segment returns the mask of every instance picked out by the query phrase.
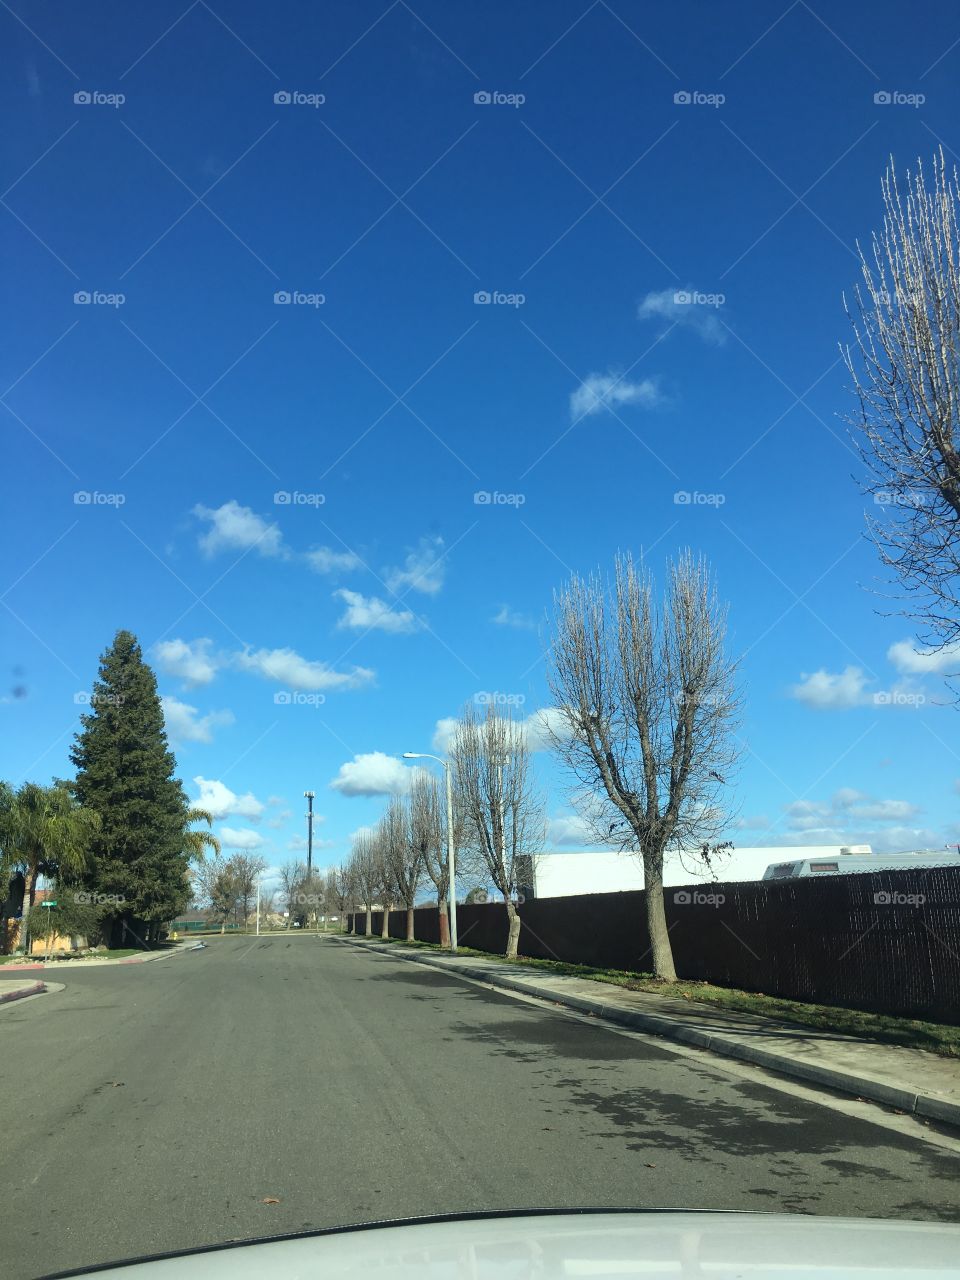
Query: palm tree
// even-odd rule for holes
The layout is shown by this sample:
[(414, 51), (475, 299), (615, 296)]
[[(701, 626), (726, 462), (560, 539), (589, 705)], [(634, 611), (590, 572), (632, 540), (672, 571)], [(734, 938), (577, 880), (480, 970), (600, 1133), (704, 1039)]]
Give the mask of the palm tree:
[(3, 823), (4, 861), (9, 868), (17, 868), (23, 873), (25, 882), (21, 920), (14, 930), (10, 949), (23, 945), (25, 952), (29, 944), (29, 919), (39, 875), (56, 875), (69, 880), (78, 878), (87, 870), (91, 840), (99, 825), (99, 816), (78, 804), (63, 784), (45, 787), (35, 783), (24, 783), (16, 792)]
[(200, 863), (204, 863), (207, 848), (211, 849), (216, 857), (222, 849), (219, 839), (210, 831), (194, 831), (190, 829), (194, 823), (205, 822), (208, 827), (212, 826), (213, 816), (210, 812), (199, 808), (189, 808), (184, 814), (184, 848), (190, 859), (194, 859)]

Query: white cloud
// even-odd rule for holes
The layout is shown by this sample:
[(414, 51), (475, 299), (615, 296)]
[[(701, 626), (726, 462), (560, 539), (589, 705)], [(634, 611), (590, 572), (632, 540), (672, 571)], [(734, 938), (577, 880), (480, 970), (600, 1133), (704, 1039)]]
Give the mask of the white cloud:
[(261, 847), (265, 842), (264, 837), (259, 833), (248, 829), (234, 828), (222, 826), (218, 834), (224, 849), (238, 849), (251, 850)]
[(254, 674), (296, 690), (351, 689), (367, 684), (374, 678), (374, 671), (356, 666), (351, 672), (336, 672), (325, 663), (308, 660), (289, 648), (238, 652), (231, 660), (237, 669)]
[(918, 806), (909, 802), (900, 800), (884, 800), (853, 806), (850, 810), (851, 816), (862, 820), (885, 821), (900, 821), (912, 818), (919, 814), (920, 810)]
[(526, 630), (535, 630), (536, 626), (532, 618), (503, 604), (495, 616), (490, 620), (497, 625)]
[(541, 709), (533, 713), (523, 722), (529, 748), (534, 751), (549, 750), (552, 746), (552, 734), (562, 737), (568, 736), (569, 732), (567, 719), (560, 709), (551, 707)]
[(764, 814), (763, 815), (743, 816), (735, 820), (733, 824), (734, 829), (743, 830), (763, 829), (768, 827), (770, 824), (768, 816)]
[[(921, 808), (910, 801), (888, 798), (878, 800), (854, 788), (840, 788), (826, 801), (799, 800), (784, 806), (788, 827), (793, 831), (805, 832), (808, 837), (816, 832), (820, 838), (813, 843), (841, 843), (846, 844), (875, 843), (876, 832), (872, 836), (863, 836), (860, 824), (867, 822), (903, 822), (919, 815)], [(827, 838), (827, 833), (832, 833), (836, 838)]]
[(849, 664), (841, 673), (831, 673), (822, 668), (812, 674), (802, 673), (802, 681), (787, 690), (790, 696), (817, 710), (842, 710), (860, 706), (876, 708), (916, 709), (926, 704), (929, 700), (909, 677), (896, 682), (889, 689), (872, 691), (867, 689), (868, 678), (861, 668)]
[(655, 382), (649, 379), (638, 382), (631, 382), (625, 378), (620, 378), (612, 374), (590, 374), (570, 396), (570, 417), (575, 420), (623, 405), (638, 405), (649, 408), (660, 402), (660, 395)]
[(285, 802), (284, 798), (277, 795), (270, 795), (267, 800), (267, 804), (270, 806), (277, 807), (282, 806)]
[(421, 538), (417, 548), (409, 552), (405, 558), (403, 567), (385, 570), (388, 589), (398, 593), (408, 589), (431, 595), (437, 594), (443, 586), (446, 566), (442, 553), (444, 542), (440, 536)]
[(152, 651), (153, 660), (166, 675), (180, 679), (189, 686), (206, 685), (212, 681), (219, 667), (219, 659), (209, 652), (213, 642), (205, 637), (188, 643), (180, 638), (156, 643)]
[(167, 734), (170, 742), (176, 744), (190, 742), (208, 743), (212, 741), (213, 730), (234, 723), (234, 716), (229, 710), (213, 711), (201, 716), (197, 708), (181, 701), (172, 695), (165, 695), (161, 700)]
[(694, 330), (707, 341), (719, 345), (724, 344), (727, 334), (712, 305), (695, 300), (706, 296), (689, 285), (686, 289), (680, 290), (669, 287), (661, 291), (648, 293), (638, 306), (638, 319), (663, 319), (670, 324), (683, 325)]
[[(288, 809), (283, 809), (276, 816), (268, 820), (267, 826), (272, 829), (281, 829), (293, 816), (292, 811)], [(318, 820), (315, 814), (315, 822)]]
[(231, 815), (257, 821), (261, 816), (265, 807), (250, 791), (244, 795), (236, 794), (219, 780), (208, 779), (198, 776), (192, 779), (200, 794), (193, 802), (196, 806), (209, 812), (216, 821)]
[(887, 652), (887, 657), (901, 674), (914, 675), (950, 675), (960, 673), (960, 644), (946, 645), (938, 650), (922, 647), (917, 648), (908, 639), (892, 644)]
[(304, 557), (315, 572), (323, 574), (341, 572), (357, 569), (363, 565), (359, 556), (351, 551), (338, 552), (328, 547), (318, 547), (306, 553)]
[(557, 816), (549, 819), (547, 826), (546, 841), (548, 847), (570, 847), (580, 849), (589, 849), (598, 847), (587, 822), (579, 815), (571, 814)]
[(846, 667), (842, 673), (832, 674), (823, 669), (811, 674), (802, 673), (801, 683), (791, 687), (790, 695), (814, 709), (843, 709), (872, 703), (874, 698), (865, 690), (866, 676), (862, 669), (851, 665)]
[(407, 792), (416, 770), (406, 767), (399, 758), (380, 752), (357, 754), (353, 760), (342, 765), (337, 775), (329, 784), (335, 790), (346, 796), (398, 795)]
[(834, 794), (831, 801), (832, 807), (840, 809), (849, 808), (858, 802), (868, 799), (865, 794), (853, 788), (840, 788)]
[(199, 546), (206, 555), (211, 556), (222, 550), (245, 550), (256, 548), (262, 556), (287, 556), (287, 552), (278, 526), (263, 519), (250, 508), (242, 506), (235, 500), (231, 500), (214, 509), (198, 504), (193, 509), (193, 513), (198, 517), (209, 522), (210, 527), (199, 539)]
[(395, 634), (409, 633), (418, 629), (420, 624), (414, 614), (407, 610), (393, 610), (387, 602), (375, 597), (365, 597), (357, 592), (342, 589), (334, 592), (334, 597), (343, 600), (347, 607), (345, 613), (338, 619), (337, 628), (376, 629)]
[(458, 722), (455, 717), (447, 717), (437, 720), (432, 740), (432, 745), (435, 750), (445, 755), (451, 750), (456, 734)]

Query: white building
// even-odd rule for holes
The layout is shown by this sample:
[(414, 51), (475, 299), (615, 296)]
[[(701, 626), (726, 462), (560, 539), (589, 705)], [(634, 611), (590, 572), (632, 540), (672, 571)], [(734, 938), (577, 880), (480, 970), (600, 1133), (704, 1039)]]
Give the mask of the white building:
[[(642, 861), (638, 854), (594, 850), (590, 851), (548, 852), (537, 855), (532, 897), (542, 898), (639, 890), (645, 888)], [(771, 864), (804, 859), (836, 859), (849, 854), (871, 854), (870, 845), (832, 846), (789, 846), (739, 848), (714, 855), (710, 871), (696, 855), (669, 853), (664, 859), (664, 882), (667, 887), (713, 882), (759, 881)]]

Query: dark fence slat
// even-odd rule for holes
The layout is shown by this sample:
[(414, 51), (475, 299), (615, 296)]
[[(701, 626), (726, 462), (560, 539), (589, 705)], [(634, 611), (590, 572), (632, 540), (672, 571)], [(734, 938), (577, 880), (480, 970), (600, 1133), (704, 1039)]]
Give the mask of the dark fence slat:
[[(953, 1023), (960, 1014), (960, 866), (790, 880), (699, 885), (665, 891), (667, 920), (679, 976), (791, 999)], [(637, 972), (650, 972), (651, 965), (642, 891), (527, 900), (521, 907), (520, 955)], [(458, 906), (458, 934), (461, 945), (496, 954), (504, 953), (508, 919), (501, 903)], [(439, 942), (439, 914), (433, 905), (414, 911), (417, 940)], [(390, 937), (406, 936), (406, 911), (390, 912)], [(373, 933), (380, 936), (383, 912), (373, 912)], [(357, 932), (363, 934), (365, 916), (357, 913)]]

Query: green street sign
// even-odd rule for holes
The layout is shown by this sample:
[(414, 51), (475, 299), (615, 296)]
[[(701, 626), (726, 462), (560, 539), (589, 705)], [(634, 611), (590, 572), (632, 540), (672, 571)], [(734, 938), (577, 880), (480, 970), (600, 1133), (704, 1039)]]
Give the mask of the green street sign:
[(58, 906), (58, 902), (56, 900), (50, 901), (51, 900), (46, 900), (38, 904), (43, 908), (52, 908)]

